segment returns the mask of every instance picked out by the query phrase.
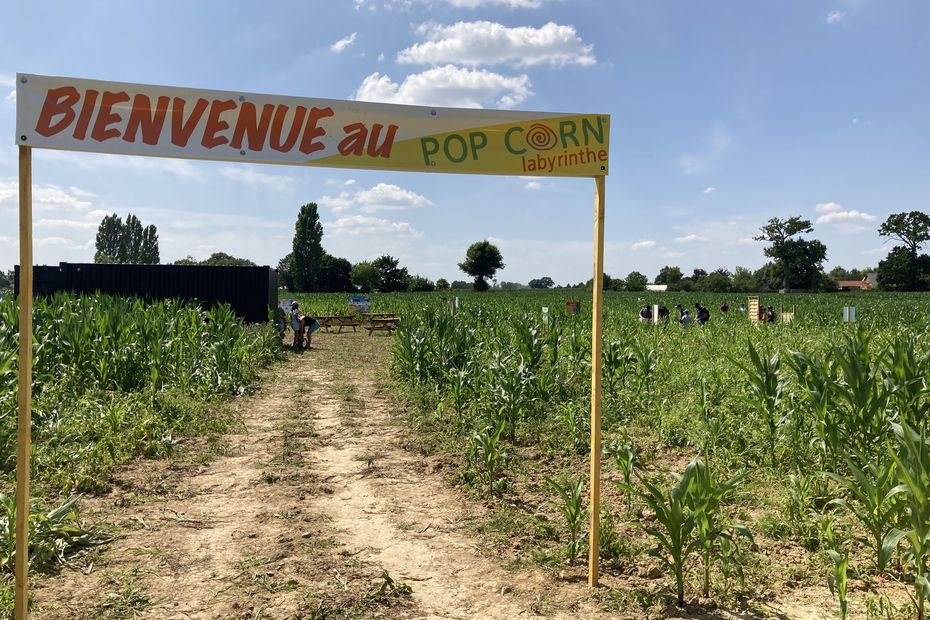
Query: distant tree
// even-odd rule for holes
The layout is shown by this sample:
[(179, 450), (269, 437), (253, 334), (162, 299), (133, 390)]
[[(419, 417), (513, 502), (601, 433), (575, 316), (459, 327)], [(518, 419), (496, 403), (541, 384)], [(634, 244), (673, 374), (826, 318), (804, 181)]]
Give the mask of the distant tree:
[(0, 270), (0, 290), (8, 289), (12, 289), (14, 285), (14, 277), (12, 272), (8, 273)]
[[(622, 290), (623, 280), (616, 280), (607, 274), (605, 272), (602, 277), (602, 290)], [(585, 283), (579, 286), (579, 288), (585, 288), (589, 290), (593, 289), (593, 277)]]
[(838, 289), (838, 285), (837, 280), (827, 273), (821, 273), (817, 289), (820, 292), (836, 292)]
[(708, 275), (705, 269), (699, 268), (694, 268), (691, 276), (690, 277), (693, 283), (697, 283), (701, 279)]
[(625, 290), (635, 292), (640, 291), (644, 291), (648, 282), (648, 277), (637, 271), (631, 271), (623, 281), (623, 286)]
[(354, 265), (350, 272), (350, 277), (353, 284), (362, 292), (367, 293), (377, 290), (379, 283), (379, 269), (369, 261), (362, 261)]
[(450, 286), (448, 281), (447, 280), (443, 278), (439, 278), (436, 282), (436, 289), (439, 290), (444, 290), (449, 289)]
[(96, 238), (95, 263), (158, 264), (160, 261), (157, 230), (153, 224), (143, 228), (139, 219), (133, 214), (128, 215), (125, 224), (115, 213), (104, 217), (98, 227)]
[(464, 281), (456, 280), (451, 283), (450, 288), (454, 290), (467, 290), (473, 287), (471, 284)]
[(488, 289), (487, 279), (493, 278), (496, 272), (505, 267), (501, 254), (496, 246), (485, 240), (473, 243), (466, 252), (466, 259), (458, 265), (461, 270), (474, 278), (474, 290), (483, 291)]
[(409, 276), (406, 268), (399, 268), (399, 260), (388, 255), (383, 255), (372, 262), (372, 264), (378, 271), (378, 292), (399, 292), (407, 290), (407, 283)]
[(694, 291), (718, 292), (724, 293), (732, 291), (732, 275), (725, 269), (719, 269), (699, 279), (694, 286)]
[(254, 262), (248, 259), (238, 258), (223, 252), (216, 252), (206, 259), (200, 262), (199, 265), (210, 266), (255, 266)]
[(758, 290), (759, 285), (753, 273), (748, 269), (741, 266), (736, 266), (731, 283), (731, 290), (735, 292), (754, 292)]
[(293, 277), (292, 263), (293, 259), (293, 253), (290, 253), (278, 261), (277, 269), (279, 285), (292, 292), (295, 291), (295, 285)]
[(324, 252), (322, 245), (323, 230), (319, 220), (317, 204), (312, 202), (302, 206), (296, 222), (292, 248), (293, 255), (291, 269), (296, 290), (310, 292), (320, 290), (322, 263)]
[(923, 254), (916, 254), (906, 246), (896, 246), (891, 250), (886, 258), (879, 263), (877, 274), (879, 286), (884, 290), (893, 291), (923, 291), (930, 290), (930, 256)]
[(804, 220), (796, 215), (785, 220), (773, 218), (760, 230), (760, 234), (754, 237), (755, 240), (769, 242), (769, 246), (765, 247), (764, 254), (774, 259), (782, 272), (783, 289), (789, 290), (793, 284), (799, 287), (815, 288), (826, 256), (826, 246), (817, 240), (808, 241), (801, 238), (794, 238), (799, 234), (811, 232), (813, 229), (809, 220)]
[(194, 265), (198, 265), (201, 263), (191, 255), (187, 255), (187, 256), (181, 259), (174, 261), (173, 265), (190, 266)]
[(930, 240), (930, 216), (919, 211), (890, 214), (878, 230), (880, 235), (894, 238), (902, 242), (911, 254), (915, 256), (923, 244)]
[(425, 277), (418, 275), (412, 275), (408, 281), (408, 290), (415, 292), (428, 292), (433, 291), (437, 288), (432, 281)]
[(555, 284), (551, 277), (545, 276), (544, 277), (530, 280), (528, 284), (529, 288), (538, 289), (548, 289), (553, 287)]
[(346, 259), (332, 256), (324, 252), (321, 262), (319, 290), (325, 292), (354, 292), (355, 288), (351, 279), (352, 264)]
[(529, 288), (528, 286), (521, 283), (514, 282), (502, 281), (498, 287), (502, 290), (517, 290)]
[(655, 284), (661, 284), (670, 285), (682, 280), (683, 274), (680, 268), (676, 266), (664, 266), (656, 277), (655, 280)]

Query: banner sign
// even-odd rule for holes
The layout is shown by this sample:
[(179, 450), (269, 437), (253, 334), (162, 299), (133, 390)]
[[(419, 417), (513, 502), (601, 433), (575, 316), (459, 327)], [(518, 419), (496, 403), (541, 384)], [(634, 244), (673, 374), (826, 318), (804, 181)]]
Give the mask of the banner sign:
[(205, 90), (20, 74), (16, 75), (17, 145), (104, 153), (263, 163), (409, 171), (544, 176), (595, 176), (608, 174), (610, 116), (606, 115), (552, 113), (428, 107)]
[(366, 295), (351, 295), (348, 299), (348, 303), (349, 311), (357, 313), (370, 312), (371, 304), (370, 296)]

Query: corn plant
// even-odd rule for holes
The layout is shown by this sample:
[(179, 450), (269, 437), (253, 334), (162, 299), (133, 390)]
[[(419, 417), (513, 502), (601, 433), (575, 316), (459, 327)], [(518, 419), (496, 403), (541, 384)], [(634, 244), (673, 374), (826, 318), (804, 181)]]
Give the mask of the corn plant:
[(500, 438), (503, 431), (503, 425), (493, 426), (489, 425), (480, 431), (474, 433), (471, 440), (473, 448), (474, 462), (479, 480), (486, 485), (487, 492), (485, 496), (489, 499), (493, 497), (498, 486), (498, 481), (503, 471), (509, 463), (509, 453), (505, 445), (501, 443)]
[(777, 462), (776, 455), (776, 446), (779, 434), (779, 430), (784, 421), (780, 408), (785, 383), (780, 374), (780, 357), (777, 352), (770, 356), (761, 355), (750, 341), (748, 350), (751, 366), (736, 361), (737, 366), (743, 370), (749, 381), (749, 393), (744, 398), (762, 420), (765, 434), (767, 450), (771, 465), (775, 466)]
[(605, 453), (611, 458), (623, 477), (623, 481), (617, 483), (618, 488), (623, 491), (626, 497), (627, 511), (631, 510), (632, 506), (632, 496), (633, 492), (632, 479), (633, 474), (636, 463), (636, 458), (632, 442), (625, 428), (622, 433), (612, 442), (605, 449)]
[[(559, 418), (570, 442), (567, 444), (575, 454), (584, 454), (588, 451), (590, 443), (590, 420), (586, 410), (579, 407), (573, 400), (558, 404)], [(564, 438), (560, 438), (560, 445), (566, 445)]]
[(644, 478), (640, 480), (645, 490), (638, 490), (637, 494), (655, 514), (655, 522), (638, 521), (637, 525), (656, 540), (656, 547), (649, 551), (650, 555), (658, 558), (675, 577), (677, 602), (680, 607), (684, 604), (684, 567), (688, 557), (699, 546), (699, 540), (694, 537), (695, 517), (688, 505), (687, 497), (693, 478), (693, 470), (686, 470), (684, 475), (676, 475), (676, 484), (666, 490), (658, 483)]
[(906, 424), (894, 424), (893, 429), (897, 445), (897, 451), (888, 448), (896, 466), (896, 473), (899, 484), (894, 490), (904, 496), (909, 529), (905, 529), (905, 538), (910, 546), (905, 560), (914, 574), (918, 620), (925, 620), (925, 602), (930, 593), (930, 581), (927, 564), (930, 557), (930, 445), (928, 445), (925, 430), (918, 431)]
[(559, 480), (547, 477), (546, 481), (549, 487), (558, 494), (560, 501), (558, 508), (565, 519), (569, 532), (569, 541), (566, 547), (566, 553), (570, 564), (574, 564), (583, 549), (584, 541), (581, 530), (587, 517), (587, 510), (583, 499), (584, 479), (580, 477), (574, 480), (565, 479)]
[(710, 571), (713, 559), (721, 554), (721, 539), (731, 539), (735, 535), (742, 536), (752, 541), (752, 535), (744, 525), (729, 525), (724, 522), (720, 513), (723, 503), (731, 498), (737, 487), (745, 478), (748, 472), (741, 472), (722, 482), (716, 481), (710, 468), (701, 459), (694, 459), (687, 467), (685, 475), (692, 480), (686, 494), (686, 502), (693, 516), (695, 532), (699, 549), (703, 562), (703, 597), (709, 597)]
[(894, 460), (886, 459), (882, 462), (868, 462), (861, 470), (851, 459), (846, 458), (847, 469), (853, 474), (850, 479), (828, 471), (827, 475), (842, 485), (851, 497), (851, 502), (843, 498), (834, 499), (829, 504), (840, 506), (853, 513), (870, 536), (859, 540), (871, 549), (874, 555), (876, 569), (883, 572), (906, 532), (895, 527), (902, 507), (898, 497), (896, 466)]
[(828, 583), (831, 593), (837, 596), (840, 606), (840, 615), (842, 620), (846, 620), (848, 611), (847, 586), (847, 574), (849, 559), (848, 553), (842, 553), (833, 549), (827, 549), (826, 553), (832, 564), (831, 573), (828, 578)]

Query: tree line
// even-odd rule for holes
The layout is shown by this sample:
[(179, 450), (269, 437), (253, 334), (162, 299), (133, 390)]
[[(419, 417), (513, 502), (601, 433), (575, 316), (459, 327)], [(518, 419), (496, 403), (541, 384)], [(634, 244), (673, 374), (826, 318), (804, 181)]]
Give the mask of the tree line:
[[(302, 205), (297, 218), (291, 251), (278, 262), (279, 282), (290, 291), (313, 292), (390, 292), (459, 289), (487, 290), (494, 281), (494, 288), (505, 289), (523, 288), (546, 289), (557, 286), (550, 276), (535, 277), (526, 284), (494, 280), (497, 272), (505, 267), (500, 250), (488, 241), (477, 241), (467, 249), (465, 260), (457, 265), (472, 281), (456, 280), (450, 283), (443, 278), (433, 281), (400, 266), (398, 259), (386, 254), (374, 259), (354, 263), (326, 252), (322, 245), (323, 231), (316, 203)], [(696, 267), (687, 277), (678, 266), (665, 265), (653, 280), (654, 284), (666, 285), (672, 291), (743, 292), (765, 292), (781, 290), (836, 291), (839, 280), (863, 280), (873, 269), (867, 268), (848, 270), (838, 266), (826, 273), (823, 269), (828, 250), (820, 240), (804, 238), (814, 230), (810, 221), (795, 215), (786, 219), (771, 218), (753, 239), (766, 243), (762, 253), (771, 260), (755, 271), (738, 265), (733, 272), (723, 267), (710, 272)], [(919, 211), (891, 214), (878, 229), (879, 235), (898, 242), (875, 269), (879, 288), (891, 291), (930, 291), (930, 257), (921, 250), (930, 239), (930, 216)], [(159, 264), (158, 229), (153, 225), (144, 226), (135, 215), (129, 214), (124, 222), (116, 213), (103, 218), (97, 230), (95, 262)], [(605, 290), (643, 291), (649, 282), (648, 276), (632, 270), (625, 278), (616, 278), (604, 273), (603, 283)], [(183, 265), (255, 265), (251, 260), (217, 252), (201, 262), (189, 256), (173, 263)], [(593, 280), (588, 280), (565, 288), (590, 288)], [(6, 278), (0, 277), (0, 288), (6, 283)]]

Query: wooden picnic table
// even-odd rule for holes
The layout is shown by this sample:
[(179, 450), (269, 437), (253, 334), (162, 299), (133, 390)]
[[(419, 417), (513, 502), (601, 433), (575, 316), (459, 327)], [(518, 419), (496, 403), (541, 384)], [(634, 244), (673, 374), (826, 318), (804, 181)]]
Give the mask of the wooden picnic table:
[(373, 319), (389, 319), (398, 320), (399, 318), (396, 313), (363, 313), (362, 317), (369, 321)]
[(337, 333), (342, 333), (343, 328), (352, 327), (353, 331), (357, 331), (357, 327), (361, 324), (358, 317), (350, 315), (326, 315), (313, 317), (320, 323), (321, 327), (328, 331), (333, 327), (338, 327)]
[(368, 335), (371, 336), (374, 331), (386, 331), (388, 336), (391, 336), (393, 332), (397, 327), (399, 318), (395, 316), (380, 318), (369, 318), (368, 323), (365, 327), (368, 331)]

